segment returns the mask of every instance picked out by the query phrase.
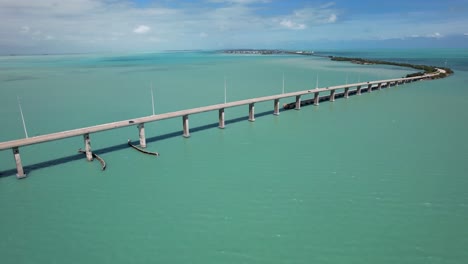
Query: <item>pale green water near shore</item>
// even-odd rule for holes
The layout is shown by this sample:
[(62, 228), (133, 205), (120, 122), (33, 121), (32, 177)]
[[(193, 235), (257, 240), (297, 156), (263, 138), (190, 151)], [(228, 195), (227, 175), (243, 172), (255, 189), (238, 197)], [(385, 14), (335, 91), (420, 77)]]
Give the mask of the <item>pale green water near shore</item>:
[[(91, 135), (92, 147), (108, 162), (108, 169), (102, 173), (97, 162), (89, 163), (74, 154), (83, 145), (81, 137), (20, 148), (29, 178), (19, 181), (10, 173), (15, 169), (11, 151), (0, 151), (0, 263), (402, 263), (468, 263), (468, 176), (468, 116), (465, 111), (468, 100), (468, 52), (464, 50), (427, 51), (381, 52), (348, 52), (340, 55), (399, 59), (404, 55), (413, 62), (442, 65), (446, 61), (456, 74), (443, 80), (418, 82), (313, 106), (282, 112), (279, 117), (271, 115), (273, 102), (256, 104), (256, 113), (269, 112), (252, 123), (245, 120), (228, 123), (224, 130), (213, 127), (196, 131), (197, 127), (217, 123), (217, 111), (190, 116), (191, 138), (187, 139), (169, 133), (180, 132), (182, 123), (179, 118), (146, 125), (148, 149), (162, 153), (158, 158), (145, 156), (125, 146), (127, 138), (138, 139), (137, 128), (131, 127)], [(320, 87), (351, 82), (400, 77), (412, 71), (407, 69), (333, 62), (317, 57), (273, 56), (239, 56), (205, 53), (166, 53), (168, 54), (0, 57), (0, 142), (24, 137), (16, 96), (20, 96), (30, 136), (127, 119), (151, 114), (150, 82), (153, 82), (157, 113), (167, 112), (224, 102), (224, 75), (228, 84), (228, 101), (280, 93), (283, 71), (286, 78), (286, 92), (314, 88), (317, 74)], [(227, 120), (246, 116), (248, 111), (247, 106), (225, 110)]]

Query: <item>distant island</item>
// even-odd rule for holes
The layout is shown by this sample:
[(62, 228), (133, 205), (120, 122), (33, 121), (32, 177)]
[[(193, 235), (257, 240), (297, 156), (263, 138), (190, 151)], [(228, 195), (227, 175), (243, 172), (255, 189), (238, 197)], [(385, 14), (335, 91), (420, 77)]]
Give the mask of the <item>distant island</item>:
[(280, 50), (276, 49), (272, 50), (268, 49), (228, 49), (230, 50), (225, 50), (221, 51), (224, 53), (233, 54), (255, 54), (266, 55), (283, 54), (304, 55), (309, 56), (314, 54), (314, 52), (312, 51), (300, 51)]
[(387, 61), (359, 58), (354, 58), (334, 56), (327, 56), (316, 54), (312, 51), (302, 51), (304, 50), (297, 51), (274, 49), (229, 49), (220, 51), (223, 53), (232, 54), (254, 54), (267, 55), (286, 54), (301, 55), (310, 56), (327, 57), (334, 61), (345, 61), (357, 64), (366, 65), (374, 65), (374, 64), (395, 66), (411, 68), (418, 70), (421, 72), (412, 73), (405, 76), (410, 77), (422, 76), (428, 74), (435, 73), (439, 73), (430, 78), (435, 79), (444, 78), (454, 73), (452, 69), (446, 67), (426, 66), (428, 65), (413, 64)]
[(406, 75), (406, 77), (411, 77), (422, 76), (428, 74), (439, 72), (439, 74), (432, 77), (434, 79), (444, 78), (454, 73), (452, 69), (446, 67), (426, 66), (428, 65), (412, 64), (406, 63), (392, 62), (380, 60), (375, 60), (359, 58), (338, 57), (332, 56), (328, 57), (333, 61), (346, 61), (357, 64), (368, 65), (377, 64), (384, 65), (388, 65), (412, 68), (418, 70), (422, 70), (422, 71)]

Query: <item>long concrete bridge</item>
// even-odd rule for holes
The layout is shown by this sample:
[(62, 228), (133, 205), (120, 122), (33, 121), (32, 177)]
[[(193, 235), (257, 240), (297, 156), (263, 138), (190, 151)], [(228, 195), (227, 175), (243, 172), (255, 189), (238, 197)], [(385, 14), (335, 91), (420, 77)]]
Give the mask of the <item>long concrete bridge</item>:
[[(321, 99), (325, 98), (333, 102), (337, 95), (336, 90), (345, 89), (341, 96), (347, 99), (351, 94), (359, 95), (363, 92), (370, 92), (391, 86), (430, 78), (439, 74), (439, 72), (432, 74), (428, 74), (416, 77), (400, 78), (357, 83), (320, 88), (280, 94), (225, 103), (160, 114), (103, 124), (89, 127), (81, 128), (32, 137), (9, 141), (4, 142), (0, 142), (0, 150), (12, 149), (14, 157), (16, 163), (17, 175), (19, 179), (26, 177), (22, 164), (19, 148), (24, 146), (57, 140), (77, 136), (82, 136), (84, 140), (85, 151), (87, 160), (91, 161), (93, 158), (90, 142), (90, 134), (108, 130), (131, 126), (137, 126), (139, 133), (140, 147), (146, 148), (146, 140), (144, 124), (150, 122), (179, 117), (182, 117), (183, 137), (190, 137), (189, 122), (189, 115), (218, 110), (219, 114), (219, 128), (225, 128), (225, 109), (244, 105), (248, 105), (248, 120), (252, 122), (255, 121), (254, 105), (260, 102), (273, 101), (273, 114), (278, 116), (280, 110), (279, 101), (284, 98), (295, 97), (295, 109), (300, 110), (302, 96), (313, 94), (313, 104), (318, 105)], [(330, 95), (320, 96), (321, 93), (328, 93)]]

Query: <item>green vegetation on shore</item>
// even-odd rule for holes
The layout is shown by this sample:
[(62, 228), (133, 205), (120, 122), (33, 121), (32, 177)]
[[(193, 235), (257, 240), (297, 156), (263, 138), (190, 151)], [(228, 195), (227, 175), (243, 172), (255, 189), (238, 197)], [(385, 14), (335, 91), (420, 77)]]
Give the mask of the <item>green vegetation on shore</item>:
[(275, 50), (267, 49), (232, 49), (228, 50), (224, 50), (221, 52), (225, 53), (232, 54), (256, 54), (267, 55), (282, 54), (303, 55), (309, 56), (314, 54), (314, 52), (312, 51), (305, 51), (299, 50), (301, 51), (282, 50), (274, 49)]
[(406, 63), (392, 62), (380, 60), (375, 60), (359, 58), (337, 57), (333, 56), (329, 56), (330, 59), (334, 61), (347, 61), (358, 64), (370, 65), (373, 64), (389, 65), (396, 66), (412, 68), (418, 70), (422, 71), (406, 75), (406, 77), (410, 77), (421, 76), (428, 74), (434, 73), (438, 71), (438, 69), (445, 71), (445, 73), (441, 72), (437, 75), (431, 78), (434, 79), (444, 78), (454, 73), (450, 68), (443, 67), (439, 67), (423, 65), (417, 65)]

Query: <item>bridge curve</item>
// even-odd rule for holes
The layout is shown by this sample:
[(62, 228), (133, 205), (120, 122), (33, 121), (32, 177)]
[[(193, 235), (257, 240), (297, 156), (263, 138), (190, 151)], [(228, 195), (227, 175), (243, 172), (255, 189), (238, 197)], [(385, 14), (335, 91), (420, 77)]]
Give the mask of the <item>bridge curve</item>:
[(352, 93), (361, 94), (361, 87), (366, 86), (370, 91), (375, 84), (379, 89), (383, 86), (389, 86), (393, 84), (405, 83), (434, 77), (441, 73), (440, 69), (437, 73), (427, 74), (421, 76), (372, 81), (318, 88), (268, 96), (247, 99), (231, 102), (200, 107), (161, 114), (135, 118), (87, 127), (53, 133), (32, 137), (2, 142), (0, 142), (0, 150), (12, 149), (16, 163), (17, 171), (17, 178), (25, 178), (19, 153), (19, 147), (36, 144), (78, 136), (84, 136), (85, 150), (88, 161), (93, 159), (90, 145), (89, 134), (114, 129), (137, 125), (139, 130), (140, 142), (140, 147), (146, 147), (146, 141), (144, 131), (144, 124), (161, 120), (182, 117), (183, 123), (183, 137), (190, 137), (189, 131), (188, 118), (189, 115), (219, 110), (219, 127), (224, 128), (224, 109), (245, 105), (249, 105), (249, 121), (254, 121), (254, 104), (267, 101), (274, 101), (274, 110), (273, 114), (279, 115), (279, 100), (291, 97), (296, 97), (295, 109), (300, 109), (302, 95), (311, 94), (315, 95), (313, 103), (318, 105), (319, 98), (319, 94), (325, 92), (330, 92), (329, 100), (334, 102), (336, 89), (345, 89), (344, 95), (347, 99), (350, 88), (356, 87), (356, 90)]

